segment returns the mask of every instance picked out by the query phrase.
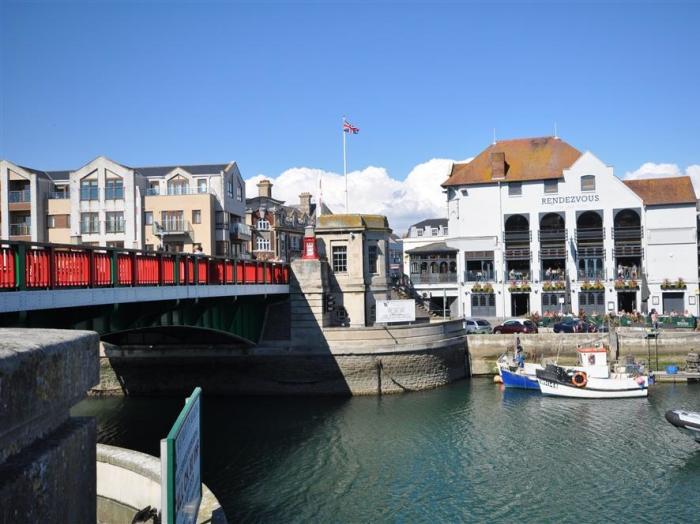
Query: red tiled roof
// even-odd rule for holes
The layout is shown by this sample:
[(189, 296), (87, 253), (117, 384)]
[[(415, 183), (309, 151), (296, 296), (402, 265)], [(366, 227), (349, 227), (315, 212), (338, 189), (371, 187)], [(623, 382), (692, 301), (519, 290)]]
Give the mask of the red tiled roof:
[(691, 179), (687, 176), (680, 177), (660, 178), (656, 178), (632, 180), (624, 180), (623, 182), (639, 196), (641, 197), (645, 205), (684, 204), (696, 204), (696, 196)]
[[(498, 141), (487, 148), (468, 163), (454, 164), (449, 177), (441, 186), (467, 185), (489, 183), (496, 181), (515, 181), (538, 180), (559, 178), (563, 176), (563, 170), (568, 168), (581, 156), (580, 152), (565, 142), (556, 137), (541, 137)], [(499, 173), (499, 162), (503, 173)]]

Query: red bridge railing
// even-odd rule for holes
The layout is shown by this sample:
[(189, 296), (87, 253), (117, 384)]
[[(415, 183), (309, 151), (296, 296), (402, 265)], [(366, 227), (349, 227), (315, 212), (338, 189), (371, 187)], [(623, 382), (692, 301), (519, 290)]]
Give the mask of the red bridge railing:
[(170, 253), (75, 245), (21, 242), (0, 240), (0, 291), (52, 289), (145, 286), (289, 284), (289, 265), (282, 263), (178, 253)]

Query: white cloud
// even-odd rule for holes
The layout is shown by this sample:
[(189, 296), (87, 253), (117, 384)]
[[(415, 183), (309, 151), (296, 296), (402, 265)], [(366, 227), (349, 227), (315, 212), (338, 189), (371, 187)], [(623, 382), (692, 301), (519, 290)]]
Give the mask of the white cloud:
[[(414, 167), (404, 180), (393, 179), (384, 167), (369, 166), (362, 170), (348, 173), (348, 195), (350, 212), (356, 212), (386, 215), (393, 230), (398, 234), (404, 233), (409, 225), (425, 218), (446, 217), (446, 199), (440, 185), (448, 176), (453, 160), (447, 159), (433, 159)], [(342, 174), (312, 168), (302, 167), (288, 169), (275, 178), (258, 175), (246, 180), (246, 194), (248, 198), (257, 195), (258, 190), (256, 185), (261, 179), (268, 178), (273, 184), (273, 196), (290, 204), (297, 204), (299, 193), (307, 191), (313, 194), (315, 203), (319, 201), (319, 180), (322, 180), (323, 201), (334, 213), (342, 213), (345, 209), (345, 182)]]
[(700, 197), (700, 165), (694, 164), (689, 166), (683, 171), (677, 164), (648, 162), (643, 164), (636, 170), (625, 174), (624, 179), (638, 179), (655, 178), (674, 177), (688, 175), (691, 179), (697, 196)]

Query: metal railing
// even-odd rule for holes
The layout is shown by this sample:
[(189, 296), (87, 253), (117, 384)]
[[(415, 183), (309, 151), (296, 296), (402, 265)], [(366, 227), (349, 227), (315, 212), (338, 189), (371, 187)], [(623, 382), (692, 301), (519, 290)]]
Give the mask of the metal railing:
[(31, 234), (31, 225), (24, 223), (18, 223), (14, 224), (10, 224), (9, 233), (12, 236), (27, 236)]
[(70, 191), (53, 191), (55, 192), (50, 192), (48, 195), (48, 199), (51, 200), (56, 200), (69, 199), (70, 197)]
[(575, 237), (577, 242), (582, 240), (595, 241), (603, 241), (605, 238), (605, 229), (601, 227), (602, 228), (579, 228), (575, 229)]
[(495, 271), (483, 271), (467, 270), (464, 274), (464, 282), (484, 282), (495, 281)]
[(105, 189), (105, 200), (124, 200), (124, 187), (113, 187), (111, 188), (109, 187)]
[(122, 221), (105, 221), (106, 228), (105, 226), (106, 233), (124, 233), (125, 229), (125, 223), (122, 219)]
[(606, 280), (606, 270), (602, 269), (592, 270), (578, 269), (577, 276), (578, 280), (588, 280), (592, 281), (599, 280)]
[(55, 244), (0, 240), (0, 291), (6, 292), (45, 289), (145, 286), (289, 284), (289, 264), (189, 254), (182, 254), (64, 244)]
[(183, 219), (167, 219), (160, 222), (154, 222), (153, 227), (154, 234), (184, 234), (191, 231), (191, 227), (190, 222)]
[(564, 242), (566, 239), (566, 229), (540, 229), (538, 232), (538, 237), (541, 242)]
[(412, 273), (410, 276), (411, 282), (415, 284), (449, 283), (453, 282), (456, 283), (457, 281), (457, 273)]
[(209, 188), (201, 188), (186, 186), (170, 186), (163, 191), (159, 188), (155, 187), (147, 189), (146, 194), (148, 196), (174, 196), (185, 195), (206, 194), (210, 193)]
[(235, 222), (231, 223), (231, 227), (230, 231), (239, 237), (244, 236), (250, 237), (252, 235), (250, 227), (246, 224), (242, 222)]
[(90, 201), (99, 200), (99, 192), (98, 188), (94, 186), (88, 187), (80, 187), (80, 201)]
[(518, 282), (525, 281), (530, 281), (531, 274), (529, 270), (520, 270), (512, 269), (506, 273), (505, 278), (509, 281), (514, 281)]
[(525, 242), (529, 243), (531, 240), (531, 230), (516, 230), (514, 231), (504, 231), (503, 237), (506, 243), (516, 242)]
[(9, 191), (8, 196), (9, 203), (13, 203), (30, 202), (31, 200), (31, 191), (28, 189), (24, 190), (13, 190)]
[(97, 222), (81, 222), (80, 227), (80, 234), (99, 234), (100, 230), (99, 223)]
[(630, 240), (641, 240), (643, 232), (643, 228), (641, 226), (637, 227), (623, 227), (620, 226), (612, 228), (612, 237), (615, 241)]
[(554, 269), (548, 270), (543, 268), (540, 273), (540, 279), (543, 281), (561, 282), (566, 280), (567, 276), (566, 270), (558, 269)]

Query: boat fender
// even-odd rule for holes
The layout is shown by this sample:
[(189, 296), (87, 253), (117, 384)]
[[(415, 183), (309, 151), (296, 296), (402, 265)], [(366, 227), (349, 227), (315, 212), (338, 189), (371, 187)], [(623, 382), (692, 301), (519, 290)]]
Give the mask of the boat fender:
[(639, 386), (643, 386), (645, 381), (644, 377), (643, 376), (639, 376), (636, 378), (636, 382)]
[(502, 384), (503, 382), (502, 378), (498, 375), (495, 375), (493, 378), (493, 382), (497, 384)]
[(571, 383), (577, 387), (585, 387), (587, 383), (587, 377), (586, 373), (581, 371), (578, 371), (572, 376)]

